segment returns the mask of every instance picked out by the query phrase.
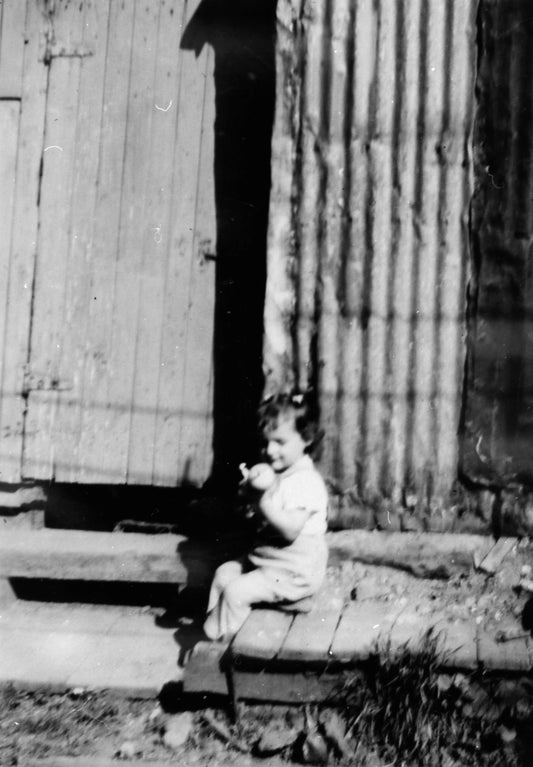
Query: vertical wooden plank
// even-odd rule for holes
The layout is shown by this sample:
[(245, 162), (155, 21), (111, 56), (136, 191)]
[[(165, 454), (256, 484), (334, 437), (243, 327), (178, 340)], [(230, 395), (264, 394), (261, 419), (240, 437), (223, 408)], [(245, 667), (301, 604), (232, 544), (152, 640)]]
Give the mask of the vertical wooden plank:
[[(128, 463), (132, 409), (139, 407), (134, 399), (134, 382), (136, 354), (138, 343), (142, 285), (146, 277), (143, 260), (143, 248), (145, 231), (153, 228), (153, 222), (146, 221), (147, 189), (151, 161), (150, 148), (153, 112), (154, 82), (156, 67), (159, 4), (145, 6), (137, 4), (135, 9), (129, 89), (122, 194), (120, 213), (118, 247), (115, 264), (115, 286), (110, 333), (111, 341), (106, 405), (114, 410), (107, 433), (100, 429), (96, 442), (99, 446), (99, 452), (108, 452), (111, 445), (114, 464), (112, 482), (124, 480), (140, 483), (149, 481), (151, 467), (145, 468), (142, 476), (130, 477)], [(142, 322), (151, 323), (151, 313)], [(149, 274), (150, 264), (145, 271)]]
[(38, 224), (39, 171), (42, 154), (47, 76), (47, 69), (39, 58), (40, 40), (43, 22), (41, 10), (36, 3), (29, 3), (26, 21), (26, 37), (28, 41), (24, 51), (21, 110), (20, 114), (18, 156), (16, 171), (12, 239), (8, 282), (4, 337), (2, 395), (0, 402), (0, 422), (2, 429), (2, 455), (0, 471), (2, 481), (17, 482), (21, 479), (24, 374), (27, 361), (30, 327), (32, 286), (33, 282)]
[[(65, 333), (63, 316), (71, 221), (71, 212), (81, 58), (76, 56), (51, 58), (46, 109), (46, 122), (40, 200), (40, 223), (34, 293), (28, 405), (24, 446), (23, 469), (25, 476), (46, 479), (53, 477), (54, 470), (55, 428), (57, 401), (54, 390), (72, 387), (71, 377), (61, 380), (59, 376), (59, 360)], [(73, 40), (80, 39), (83, 16), (77, 5), (61, 3), (57, 5), (54, 17), (54, 33), (68, 51)]]
[[(202, 133), (197, 127), (202, 124), (205, 100), (204, 89), (198, 86), (205, 73), (208, 52), (205, 46), (198, 59), (192, 50), (183, 50), (181, 63), (171, 206), (170, 256), (168, 262), (165, 301), (164, 328), (160, 359), (166, 363), (160, 372), (155, 458), (154, 482), (158, 484), (175, 484), (181, 475), (187, 477), (189, 456), (183, 452), (188, 449), (188, 426), (184, 433), (181, 428), (182, 419), (193, 395), (186, 388), (186, 373), (187, 355), (200, 353), (188, 341), (188, 325), (191, 308), (191, 295), (190, 288), (194, 270), (195, 217), (198, 197), (198, 174)], [(194, 9), (187, 4), (184, 27), (190, 22)], [(194, 386), (207, 386), (206, 382), (195, 382)]]
[[(14, 194), (16, 178), (16, 169), (20, 103), (16, 101), (1, 101), (0, 106), (0, 136), (2, 136), (2, 150), (0, 154), (0, 218), (0, 396), (2, 400), (7, 400), (13, 409), (18, 404), (22, 414), (23, 401), (20, 395), (7, 391), (4, 386), (5, 354), (10, 341), (6, 334), (8, 306), (8, 291), (10, 279), (11, 246), (13, 226)], [(11, 425), (0, 422), (0, 434), (2, 441), (0, 451), (0, 481), (6, 481), (5, 477), (10, 475), (19, 467), (5, 467), (14, 457), (5, 453), (3, 437), (10, 435)]]
[[(175, 484), (176, 474), (165, 467), (167, 459), (165, 452), (158, 453), (156, 449), (160, 379), (169, 360), (163, 353), (163, 337), (167, 330), (167, 324), (164, 320), (166, 282), (169, 259), (174, 258), (170, 235), (174, 212), (171, 208), (175, 139), (179, 99), (179, 81), (183, 54), (180, 50), (184, 5), (182, 0), (169, 0), (161, 3), (157, 44), (157, 53), (152, 102), (148, 105), (152, 113), (151, 140), (149, 149), (150, 157), (146, 187), (145, 226), (143, 248), (142, 282), (140, 288), (140, 302), (137, 323), (137, 336), (128, 462), (128, 476), (131, 482), (142, 480), (159, 484)], [(172, 399), (163, 404), (165, 413), (179, 406), (176, 390)], [(175, 322), (172, 316), (167, 322)]]
[[(204, 81), (201, 121), (201, 136), (198, 158), (195, 207), (191, 224), (194, 235), (192, 242), (189, 305), (185, 351), (185, 366), (180, 404), (181, 409), (180, 448), (181, 473), (184, 480), (200, 484), (207, 478), (211, 464), (213, 346), (214, 261), (205, 257), (216, 252), (215, 211), (213, 177), (214, 153), (214, 81), (213, 74), (214, 60), (211, 48), (205, 48), (200, 71)], [(197, 74), (197, 87), (201, 79)]]
[(22, 95), (22, 85), (25, 36), (26, 0), (3, 0), (0, 9), (0, 99), (20, 99)]
[[(124, 409), (128, 404), (110, 400), (109, 377), (122, 374), (113, 367), (112, 344), (112, 327), (120, 214), (122, 199), (125, 149), (129, 96), (129, 86), (135, 4), (111, 2), (105, 70), (99, 166), (98, 173), (91, 261), (91, 286), (89, 294), (88, 319), (84, 343), (85, 355), (81, 393), (82, 406), (78, 458), (78, 480), (84, 482), (119, 482), (125, 480), (125, 462), (114, 454), (116, 425), (120, 406)], [(105, 438), (109, 438), (109, 449), (105, 449)], [(105, 466), (101, 461), (105, 454)]]
[(94, 401), (92, 391), (84, 389), (85, 357), (93, 351), (86, 347), (87, 328), (92, 300), (92, 278), (94, 247), (94, 220), (96, 204), (102, 121), (103, 96), (109, 15), (109, 3), (96, 0), (85, 0), (84, 15), (81, 44), (84, 51), (91, 51), (92, 55), (81, 58), (81, 65), (71, 204), (71, 229), (69, 243), (69, 253), (62, 324), (64, 331), (59, 360), (59, 381), (69, 381), (70, 390), (57, 392), (58, 405), (54, 438), (56, 442), (54, 472), (57, 481), (76, 482), (79, 476), (79, 449), (82, 408), (101, 417), (102, 403)]

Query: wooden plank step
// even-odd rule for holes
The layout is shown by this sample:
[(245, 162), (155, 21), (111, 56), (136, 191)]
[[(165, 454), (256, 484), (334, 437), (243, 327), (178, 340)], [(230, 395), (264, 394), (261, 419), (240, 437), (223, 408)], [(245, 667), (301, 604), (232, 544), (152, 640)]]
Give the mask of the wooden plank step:
[(294, 615), (280, 611), (264, 609), (255, 609), (251, 614), (233, 641), (231, 647), (231, 655), (238, 661), (245, 658), (269, 662), (276, 657), (294, 620)]
[(310, 614), (297, 614), (281, 646), (277, 656), (278, 661), (309, 663), (314, 665), (318, 664), (324, 666), (329, 660), (329, 653), (335, 632), (344, 608), (344, 600), (340, 594), (336, 594), (334, 589), (323, 588), (315, 597), (315, 604)]
[(175, 535), (149, 535), (137, 533), (112, 533), (69, 530), (21, 530), (12, 529), (0, 531), (0, 578), (36, 578), (93, 581), (110, 581), (184, 584), (194, 586), (206, 586), (210, 584), (213, 572), (223, 553), (216, 547)]
[(348, 605), (342, 615), (331, 646), (330, 655), (332, 660), (344, 663), (351, 663), (367, 659), (369, 655), (375, 653), (378, 648), (387, 643), (393, 623), (401, 611), (401, 607), (386, 603), (366, 601), (365, 603), (354, 602)]
[(514, 537), (503, 537), (498, 539), (494, 545), (480, 563), (478, 569), (490, 575), (494, 574), (499, 568), (502, 563), (507, 556), (514, 548), (518, 542), (518, 539)]
[(110, 689), (128, 696), (155, 697), (166, 683), (177, 681), (181, 675), (178, 666), (179, 648), (174, 637), (174, 631), (157, 627), (154, 615), (131, 608), (87, 608), (83, 606), (14, 603), (1, 613), (0, 632), (0, 684), (10, 683), (30, 689), (43, 688), (59, 691), (76, 687), (91, 689)]

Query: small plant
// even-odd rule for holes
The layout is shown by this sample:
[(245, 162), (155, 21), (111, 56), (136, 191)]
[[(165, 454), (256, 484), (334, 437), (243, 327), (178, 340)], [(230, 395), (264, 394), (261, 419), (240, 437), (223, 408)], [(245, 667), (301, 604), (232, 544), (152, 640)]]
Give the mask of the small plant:
[(353, 764), (365, 765), (365, 754), (376, 752), (384, 764), (399, 767), (513, 767), (526, 764), (517, 753), (518, 749), (508, 725), (508, 711), (497, 703), (475, 677), (458, 674), (453, 676), (441, 673), (442, 658), (438, 650), (438, 638), (430, 633), (426, 637), (421, 649), (415, 654), (404, 648), (394, 655), (389, 645), (374, 653), (363, 668), (345, 674), (342, 685), (335, 694), (332, 703), (344, 712), (347, 726), (346, 734), (354, 744)]

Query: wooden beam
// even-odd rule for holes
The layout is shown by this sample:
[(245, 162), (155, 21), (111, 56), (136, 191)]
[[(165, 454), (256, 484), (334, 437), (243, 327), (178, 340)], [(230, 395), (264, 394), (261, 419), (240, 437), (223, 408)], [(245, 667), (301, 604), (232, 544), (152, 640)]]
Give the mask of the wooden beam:
[(195, 586), (208, 586), (217, 563), (225, 558), (223, 549), (200, 542), (193, 542), (183, 536), (173, 535), (149, 535), (134, 533), (116, 533), (45, 529), (41, 530), (4, 530), (0, 532), (0, 578), (29, 578), (101, 581), (172, 583)]
[(490, 575), (495, 574), (508, 554), (513, 550), (519, 540), (514, 537), (505, 537), (499, 539), (494, 545), (486, 556), (480, 562), (478, 569)]
[(264, 701), (293, 704), (322, 701), (332, 698), (332, 695), (342, 686), (342, 677), (335, 674), (312, 672), (302, 672), (294, 671), (257, 673), (237, 670), (232, 674), (235, 700)]
[(199, 641), (194, 648), (185, 667), (183, 682), (183, 690), (187, 693), (204, 693), (224, 695), (228, 695), (229, 691), (227, 675), (225, 667), (227, 660), (226, 656), (228, 647), (226, 643)]
[(386, 532), (354, 530), (337, 532), (328, 534), (328, 541), (330, 552), (330, 565), (335, 565), (352, 560), (368, 564), (395, 567), (405, 570), (419, 577), (432, 578), (448, 578), (456, 574), (469, 571), (473, 567), (475, 556), (481, 562), (493, 545), (493, 539), (488, 536), (435, 533)]

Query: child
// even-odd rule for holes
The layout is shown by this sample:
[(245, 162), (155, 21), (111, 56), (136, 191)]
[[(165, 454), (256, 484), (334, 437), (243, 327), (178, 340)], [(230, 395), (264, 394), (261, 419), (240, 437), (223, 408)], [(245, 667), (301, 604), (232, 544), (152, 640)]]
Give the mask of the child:
[(281, 394), (265, 402), (259, 410), (260, 428), (264, 438), (267, 464), (259, 464), (246, 471), (243, 483), (252, 496), (259, 523), (256, 544), (243, 560), (226, 562), (217, 569), (210, 592), (204, 631), (209, 638), (215, 640), (231, 638), (244, 623), (254, 603), (292, 603), (315, 594), (324, 580), (328, 555), (325, 534), (327, 527), (327, 489), (309, 454), (317, 438), (316, 422), (311, 418), (309, 406), (302, 395), (293, 396)]

